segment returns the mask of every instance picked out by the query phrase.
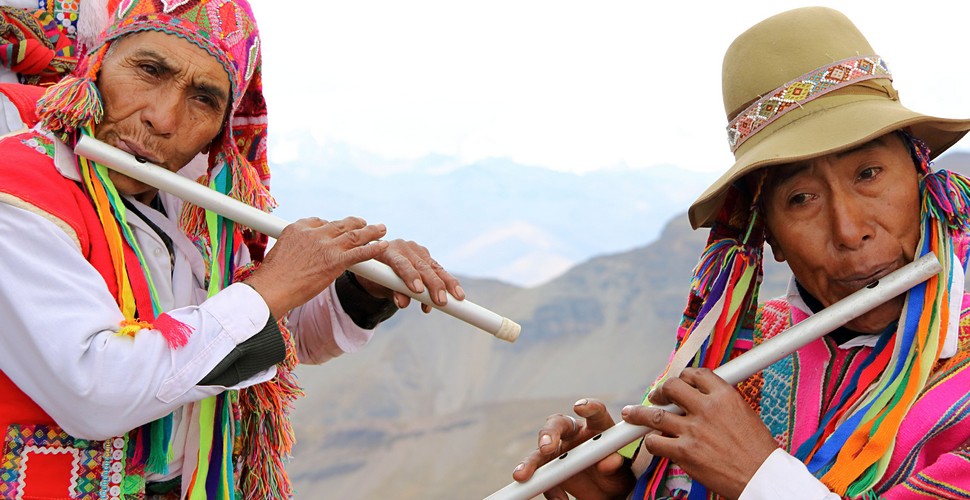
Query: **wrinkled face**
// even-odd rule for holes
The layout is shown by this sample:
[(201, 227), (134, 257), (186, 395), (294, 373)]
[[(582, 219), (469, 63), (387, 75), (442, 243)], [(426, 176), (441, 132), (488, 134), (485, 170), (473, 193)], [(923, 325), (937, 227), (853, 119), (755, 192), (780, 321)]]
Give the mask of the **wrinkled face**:
[[(176, 36), (154, 31), (146, 31), (125, 36), (115, 41), (104, 60), (97, 84), (103, 98), (104, 118), (95, 131), (96, 138), (171, 171), (177, 171), (198, 154), (205, 151), (222, 128), (230, 98), (230, 84), (227, 74), (218, 60), (196, 45)], [(118, 191), (146, 201), (155, 196), (156, 189), (111, 170), (110, 177)]]
[[(824, 305), (828, 306), (913, 260), (920, 235), (920, 205), (917, 170), (907, 148), (898, 135), (889, 134), (857, 148), (811, 160), (772, 169), (766, 181), (765, 210), (768, 239), (777, 260), (787, 262), (797, 280)], [(851, 330), (877, 334), (901, 315), (903, 296), (888, 302), (846, 325)]]

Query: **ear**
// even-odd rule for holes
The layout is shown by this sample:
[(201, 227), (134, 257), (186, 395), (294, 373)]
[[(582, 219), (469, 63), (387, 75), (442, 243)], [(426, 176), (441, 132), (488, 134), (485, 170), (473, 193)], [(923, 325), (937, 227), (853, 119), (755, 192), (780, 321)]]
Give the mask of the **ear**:
[(786, 260), (782, 246), (778, 243), (770, 233), (766, 229), (766, 233), (765, 235), (766, 241), (771, 248), (772, 254), (775, 260), (780, 263)]

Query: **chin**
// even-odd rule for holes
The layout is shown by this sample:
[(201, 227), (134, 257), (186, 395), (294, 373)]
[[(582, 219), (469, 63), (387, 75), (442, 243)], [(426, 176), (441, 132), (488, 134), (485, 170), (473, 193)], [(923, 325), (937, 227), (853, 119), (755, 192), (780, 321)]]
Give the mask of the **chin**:
[(883, 332), (887, 326), (900, 319), (905, 299), (905, 295), (901, 295), (881, 305), (869, 312), (852, 321), (846, 323), (845, 327), (856, 332), (872, 334), (878, 334)]

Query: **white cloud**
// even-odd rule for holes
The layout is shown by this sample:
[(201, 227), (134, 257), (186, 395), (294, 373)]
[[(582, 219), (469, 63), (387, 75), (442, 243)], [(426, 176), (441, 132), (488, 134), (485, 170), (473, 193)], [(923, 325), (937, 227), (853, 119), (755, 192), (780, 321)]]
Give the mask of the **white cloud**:
[(854, 20), (894, 71), (903, 102), (916, 110), (953, 117), (970, 117), (970, 96), (961, 89), (970, 78), (970, 66), (961, 63), (970, 4), (954, 2), (922, 2), (918, 8), (894, 7), (883, 1), (840, 1), (646, 2), (639, 0), (593, 2), (500, 0), (473, 2), (463, 0), (367, 1), (319, 1), (305, 4), (305, 16), (267, 0), (252, 0), (263, 35), (265, 83), (273, 137), (308, 129), (322, 142), (344, 143), (387, 159), (410, 160), (435, 152), (471, 161), (490, 156), (508, 157), (520, 162), (571, 171), (585, 171), (620, 164), (638, 167), (668, 162), (697, 170), (720, 170), (732, 161), (726, 145), (720, 91), (720, 65), (724, 50), (738, 33), (769, 15), (801, 5), (830, 3)]

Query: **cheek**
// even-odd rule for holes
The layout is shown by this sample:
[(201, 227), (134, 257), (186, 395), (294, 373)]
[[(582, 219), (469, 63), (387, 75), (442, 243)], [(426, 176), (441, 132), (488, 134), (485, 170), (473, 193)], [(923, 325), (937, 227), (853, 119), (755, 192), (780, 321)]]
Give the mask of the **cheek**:
[(137, 110), (142, 107), (145, 100), (143, 89), (137, 85), (125, 83), (116, 83), (99, 90), (101, 91), (103, 109), (105, 118), (111, 121), (117, 121), (131, 115)]
[(893, 197), (880, 204), (879, 209), (876, 213), (880, 213), (885, 217), (884, 224), (887, 228), (899, 241), (908, 257), (913, 257), (920, 238), (921, 230), (921, 202), (916, 181), (907, 184), (895, 193)]

